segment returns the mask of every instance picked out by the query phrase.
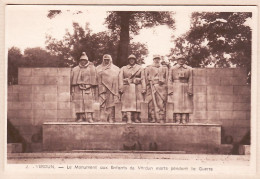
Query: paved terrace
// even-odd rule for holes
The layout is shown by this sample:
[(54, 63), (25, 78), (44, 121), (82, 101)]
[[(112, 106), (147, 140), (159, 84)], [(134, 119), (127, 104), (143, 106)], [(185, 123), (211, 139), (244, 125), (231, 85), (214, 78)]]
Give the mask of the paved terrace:
[[(122, 161), (122, 164), (126, 164), (125, 163), (125, 159), (127, 159), (127, 164), (137, 164), (144, 159), (156, 159), (152, 161), (155, 161), (162, 158), (164, 162), (170, 161), (174, 161), (174, 163), (179, 165), (188, 163), (193, 162), (204, 164), (217, 165), (229, 165), (248, 166), (250, 163), (250, 155), (218, 155), (196, 154), (186, 154), (180, 151), (176, 152), (143, 152), (123, 151), (125, 152), (115, 151), (111, 152), (105, 151), (74, 151), (76, 152), (65, 153), (67, 152), (51, 153), (7, 153), (8, 164), (41, 164), (45, 163), (66, 164), (73, 164), (87, 163), (93, 159), (98, 163), (103, 164), (101, 163), (105, 161), (102, 159), (112, 159), (108, 161), (112, 163), (116, 161)], [(119, 160), (123, 158), (124, 160)]]

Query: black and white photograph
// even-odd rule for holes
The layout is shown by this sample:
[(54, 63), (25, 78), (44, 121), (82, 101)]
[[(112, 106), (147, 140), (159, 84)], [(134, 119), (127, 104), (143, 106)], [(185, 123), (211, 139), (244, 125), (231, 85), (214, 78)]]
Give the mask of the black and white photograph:
[(4, 121), (5, 141), (5, 170), (11, 172), (68, 173), (89, 174), (93, 173), (108, 174), (165, 174), (172, 176), (179, 174), (213, 174), (252, 175), (256, 173), (256, 138), (257, 134), (256, 115), (257, 39), (257, 20), (258, 12), (256, 6), (222, 6), (126, 5), (90, 5), (86, 4), (72, 5), (37, 5), (7, 4), (5, 8), (5, 42), (6, 82), (6, 113)]

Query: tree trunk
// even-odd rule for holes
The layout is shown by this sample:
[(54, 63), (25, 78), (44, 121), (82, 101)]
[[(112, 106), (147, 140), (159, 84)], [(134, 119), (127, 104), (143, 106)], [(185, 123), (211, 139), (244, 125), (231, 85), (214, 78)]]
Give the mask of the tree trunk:
[(129, 36), (129, 23), (131, 12), (119, 12), (120, 20), (121, 18), (120, 27), (120, 38), (118, 48), (117, 59), (115, 65), (116, 65), (121, 68), (121, 67), (127, 65), (128, 63), (128, 59), (127, 61), (128, 55), (128, 46), (130, 41)]

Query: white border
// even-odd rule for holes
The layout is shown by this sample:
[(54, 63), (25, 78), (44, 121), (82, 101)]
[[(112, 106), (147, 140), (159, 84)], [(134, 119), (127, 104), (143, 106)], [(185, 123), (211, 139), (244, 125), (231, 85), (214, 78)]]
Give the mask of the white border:
[[(252, 99), (251, 116), (251, 127), (252, 131), (251, 142), (252, 140), (251, 149), (251, 166), (255, 164), (257, 160), (256, 159), (256, 141), (257, 137), (256, 133), (259, 128), (259, 122), (257, 126), (257, 113), (259, 106), (255, 104), (257, 104), (257, 97), (256, 99), (257, 93), (257, 85), (252, 85), (251, 92)], [(257, 74), (259, 73), (256, 69), (260, 68), (259, 61), (257, 64), (257, 52), (259, 55), (259, 50), (257, 51), (257, 43), (259, 31), (260, 30), (255, 27), (259, 27), (257, 16), (257, 7), (246, 7), (252, 9), (253, 13), (254, 30), (252, 36), (252, 84), (258, 84), (260, 80), (257, 82)], [(241, 174), (245, 174), (244, 168), (248, 167), (238, 167), (233, 168), (234, 174), (237, 170)], [(238, 11), (242, 12), (249, 11), (245, 9), (243, 10), (240, 9), (244, 7), (238, 7), (233, 6), (231, 11), (234, 12)], [(218, 6), (216, 11), (229, 11), (227, 6)], [(136, 10), (135, 7), (128, 7), (116, 6), (121, 10), (132, 10), (130, 9)], [(1, 82), (2, 80), (6, 84), (7, 69), (0, 72), (5, 72), (3, 76), (1, 76)], [(199, 8), (199, 10), (193, 10), (196, 11), (205, 11), (210, 7), (202, 6), (198, 6), (194, 8)], [(236, 3), (243, 4), (250, 4), (254, 2), (237, 1)], [(221, 169), (221, 171), (225, 170), (229, 172), (233, 169), (230, 167)], [(158, 11), (157, 6), (149, 6), (150, 10), (154, 9)], [(166, 9), (171, 7), (162, 6), (162, 10), (168, 10)], [(4, 110), (4, 118), (1, 117), (1, 119), (6, 119), (6, 110)], [(6, 142), (6, 132), (4, 132), (4, 142)], [(186, 1), (181, 1), (182, 4), (191, 3)], [(26, 3), (35, 3), (35, 1), (26, 1)], [(64, 3), (64, 1), (55, 1), (55, 3)], [(4, 95), (7, 91), (7, 88), (5, 84)], [(49, 1), (40, 1), (46, 3), (54, 3)], [(111, 5), (108, 9), (115, 10)], [(21, 3), (21, 1), (11, 1), (16, 3)], [(19, 166), (12, 169), (19, 170)], [(105, 1), (99, 1), (98, 3), (105, 3)], [(6, 155), (6, 147), (4, 147), (4, 152)], [(209, 11), (214, 11), (211, 6)], [(6, 105), (4, 101), (4, 109), (6, 109)], [(82, 3), (87, 1), (76, 1)], [(179, 6), (178, 6), (174, 8), (184, 8)], [(7, 59), (7, 55), (5, 52), (5, 59)], [(154, 3), (154, 1), (150, 1), (149, 3)], [(7, 64), (6, 60), (4, 66), (6, 66)], [(199, 1), (195, 1), (192, 3), (196, 3)], [(221, 2), (227, 4), (229, 2)], [(173, 9), (168, 9), (170, 12)], [(3, 1), (5, 3), (10, 1)], [(3, 33), (1, 33), (1, 37), (3, 36)], [(4, 100), (6, 101), (6, 94)], [(97, 3), (96, 1), (91, 3)], [(1, 53), (3, 50), (1, 47)], [(6, 130), (6, 122), (5, 125)], [(210, 3), (211, 2), (205, 2)], [(5, 162), (6, 165), (6, 159)], [(259, 49), (259, 45), (258, 48)], [(259, 147), (259, 143), (258, 144)]]

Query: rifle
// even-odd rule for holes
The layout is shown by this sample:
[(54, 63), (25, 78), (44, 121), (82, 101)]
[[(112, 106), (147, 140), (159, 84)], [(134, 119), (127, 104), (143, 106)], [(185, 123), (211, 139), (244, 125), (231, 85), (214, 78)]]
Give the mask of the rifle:
[(85, 119), (86, 121), (87, 115), (86, 117), (85, 105), (84, 94), (84, 90), (82, 90), (82, 94), (83, 102), (83, 107)]
[(158, 112), (156, 111), (158, 111), (158, 107), (156, 102), (155, 95), (156, 91), (152, 82), (151, 80), (150, 82), (151, 90), (153, 103), (154, 105), (154, 111), (156, 119), (157, 120), (159, 120)]

